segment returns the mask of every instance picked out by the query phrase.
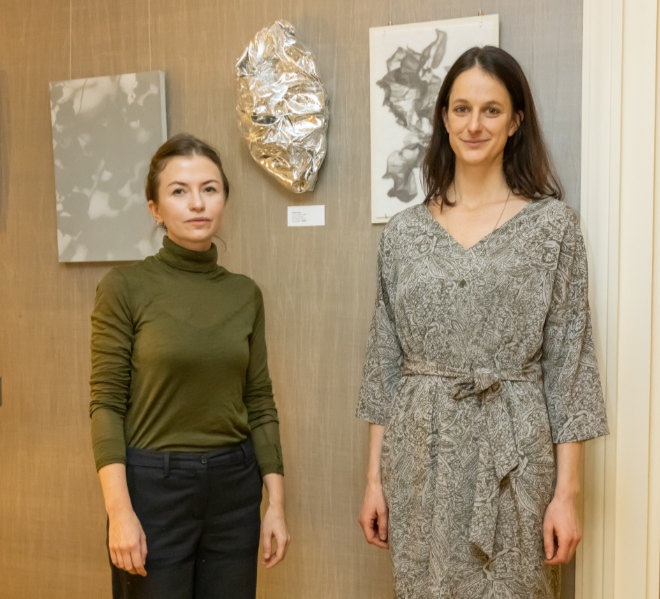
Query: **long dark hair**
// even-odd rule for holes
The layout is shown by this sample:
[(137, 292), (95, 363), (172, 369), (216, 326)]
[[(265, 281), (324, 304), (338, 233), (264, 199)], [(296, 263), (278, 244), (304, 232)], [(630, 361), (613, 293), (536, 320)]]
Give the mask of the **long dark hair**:
[(451, 67), (442, 84), (435, 106), (432, 136), (425, 157), (422, 169), (426, 197), (424, 204), (440, 199), (442, 204), (452, 205), (447, 196), (448, 189), (453, 181), (455, 172), (455, 155), (450, 145), (449, 136), (443, 121), (443, 111), (448, 109), (450, 92), (457, 77), (462, 73), (476, 66), (498, 79), (506, 88), (510, 97), (514, 114), (521, 112), (523, 116), (522, 121), (515, 132), (508, 140), (504, 149), (503, 167), (506, 183), (514, 193), (533, 200), (551, 197), (562, 199), (563, 195), (562, 186), (554, 169), (541, 132), (529, 84), (518, 62), (505, 51), (493, 46), (472, 47), (462, 54)]
[(153, 201), (156, 205), (158, 201), (158, 188), (160, 180), (160, 175), (171, 158), (182, 156), (192, 156), (197, 155), (206, 157), (216, 165), (221, 175), (225, 202), (229, 195), (229, 183), (222, 166), (221, 160), (216, 150), (207, 143), (192, 135), (185, 133), (181, 133), (173, 136), (160, 146), (151, 159), (150, 166), (146, 179), (145, 188), (145, 194), (148, 201)]

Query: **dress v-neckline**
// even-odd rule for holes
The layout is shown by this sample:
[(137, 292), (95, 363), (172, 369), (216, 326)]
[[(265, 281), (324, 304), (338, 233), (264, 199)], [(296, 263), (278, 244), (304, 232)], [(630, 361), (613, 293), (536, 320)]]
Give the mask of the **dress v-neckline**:
[(490, 232), (486, 234), (473, 244), (469, 246), (465, 246), (455, 239), (449, 232), (435, 217), (431, 212), (428, 206), (422, 204), (424, 211), (428, 216), (452, 243), (465, 252), (468, 252), (474, 250), (480, 245), (487, 242), (489, 239), (502, 229), (506, 227), (513, 221), (517, 220), (520, 215), (527, 211), (530, 206), (539, 202), (539, 200), (530, 200), (517, 212)]

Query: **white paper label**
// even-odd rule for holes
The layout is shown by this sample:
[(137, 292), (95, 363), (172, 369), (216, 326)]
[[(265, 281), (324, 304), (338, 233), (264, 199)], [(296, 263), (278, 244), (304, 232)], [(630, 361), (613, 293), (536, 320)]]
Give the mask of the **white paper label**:
[(289, 206), (287, 213), (288, 227), (325, 226), (325, 205), (306, 205), (304, 206)]

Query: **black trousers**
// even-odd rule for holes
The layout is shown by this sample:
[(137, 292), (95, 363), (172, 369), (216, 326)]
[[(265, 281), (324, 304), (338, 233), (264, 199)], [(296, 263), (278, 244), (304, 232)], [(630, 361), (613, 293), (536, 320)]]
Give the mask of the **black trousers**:
[(201, 454), (193, 453), (168, 453), (128, 448), (126, 465), (128, 489), (134, 509), (145, 532), (147, 544), (146, 577), (131, 574), (112, 566), (113, 599), (254, 599), (256, 592), (257, 558), (260, 532), (260, 507), (262, 492), (262, 482), (251, 441), (241, 445)]

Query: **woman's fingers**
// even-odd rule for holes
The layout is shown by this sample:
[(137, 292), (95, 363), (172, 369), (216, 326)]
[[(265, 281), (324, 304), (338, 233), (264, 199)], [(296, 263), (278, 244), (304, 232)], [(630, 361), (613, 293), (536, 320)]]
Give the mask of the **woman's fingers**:
[(126, 571), (132, 574), (136, 574), (142, 576), (146, 576), (145, 563), (146, 554), (143, 554), (141, 543), (140, 545), (132, 547), (124, 547), (111, 552), (111, 558), (114, 565), (118, 568)]
[(561, 541), (557, 541), (556, 547), (556, 551), (553, 557), (544, 561), (548, 565), (566, 564), (570, 562), (574, 555), (577, 548), (577, 543), (562, 543)]
[[(142, 563), (146, 566), (147, 550), (146, 536), (143, 530), (141, 532), (141, 553)], [(146, 570), (145, 570), (143, 575), (146, 576)]]
[(368, 543), (372, 544), (385, 549), (389, 548), (388, 539), (388, 508), (380, 485), (367, 485), (363, 506), (358, 521), (365, 537)]
[(574, 555), (581, 538), (579, 531), (574, 530), (567, 533), (559, 533), (557, 539), (557, 549), (553, 559), (546, 560), (546, 563), (553, 564), (565, 564), (570, 562)]
[(266, 567), (269, 568), (275, 565), (281, 561), (285, 557), (288, 547), (290, 540), (288, 533), (283, 533), (283, 531), (277, 531), (281, 534), (273, 534), (276, 542), (276, 551), (274, 555), (271, 554), (271, 558), (268, 563)]
[(582, 536), (578, 518), (572, 502), (553, 500), (547, 509), (543, 527), (544, 548), (546, 557), (545, 563), (551, 565), (568, 563), (573, 557)]
[(136, 515), (132, 513), (118, 518), (111, 518), (109, 526), (109, 545), (111, 560), (116, 567), (132, 574), (137, 574), (143, 576), (147, 575), (145, 567), (147, 551), (146, 536)]
[(546, 563), (550, 560), (554, 558), (556, 553), (556, 549), (554, 533), (554, 528), (549, 518), (546, 518), (544, 523), (543, 530), (543, 536), (545, 555), (546, 559)]
[(114, 566), (120, 569), (123, 569), (123, 560), (120, 560), (120, 556), (118, 552), (111, 548), (110, 551), (110, 555), (112, 563)]
[(133, 569), (135, 573), (141, 576), (146, 576), (147, 574), (145, 568), (145, 560), (142, 555), (140, 547), (137, 551), (133, 551), (130, 556), (132, 561)]
[(264, 542), (264, 561), (266, 568), (271, 568), (284, 559), (289, 545), (289, 538), (285, 537), (278, 537), (274, 535), (269, 535), (270, 539), (274, 539), (274, 546), (272, 540), (268, 544), (268, 553), (266, 553), (266, 545)]
[(129, 556), (132, 567), (129, 571), (132, 574), (136, 574), (142, 576), (146, 576), (147, 574), (145, 569), (146, 557), (146, 538), (140, 524), (140, 535), (138, 545), (131, 548)]
[(378, 537), (382, 542), (386, 543), (388, 539), (388, 513), (387, 508), (381, 512), (378, 513), (377, 527)]
[(359, 514), (358, 522), (364, 535), (366, 540), (370, 542), (373, 535), (374, 530), (376, 526), (376, 522), (377, 518), (375, 513), (366, 513), (366, 505)]
[(377, 512), (365, 513), (363, 508), (359, 520), (359, 524), (368, 543), (387, 549), (389, 546), (387, 542), (387, 512), (386, 510), (379, 515)]
[(271, 542), (272, 536), (269, 531), (264, 529), (263, 538), (263, 557), (265, 562), (268, 563), (271, 558)]
[(384, 549), (389, 549), (387, 529), (387, 518), (386, 513), (378, 515), (372, 520), (370, 536), (372, 537), (367, 539), (369, 543)]
[(263, 562), (267, 568), (271, 568), (282, 560), (285, 556), (291, 539), (287, 528), (283, 510), (270, 507), (267, 510), (262, 523), (263, 535)]

